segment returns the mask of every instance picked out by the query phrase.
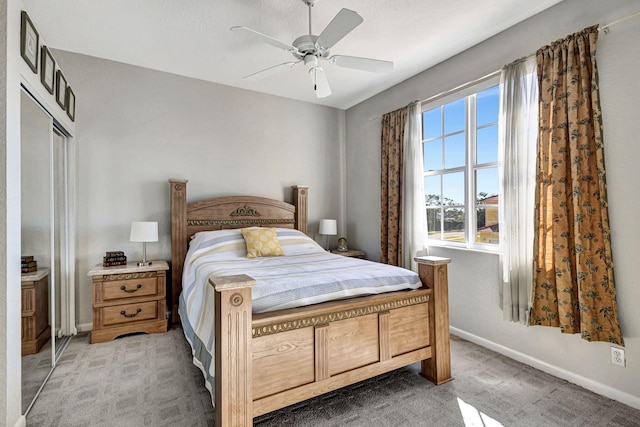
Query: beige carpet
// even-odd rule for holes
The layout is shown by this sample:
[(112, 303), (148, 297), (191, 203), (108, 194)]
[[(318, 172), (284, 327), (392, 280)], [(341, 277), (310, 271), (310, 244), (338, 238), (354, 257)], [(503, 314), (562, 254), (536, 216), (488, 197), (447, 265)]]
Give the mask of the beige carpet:
[(52, 357), (51, 340), (49, 340), (41, 349), (38, 353), (22, 356), (21, 360), (22, 380), (22, 406), (23, 412), (28, 408), (41, 385), (51, 369), (52, 363)]
[[(263, 416), (255, 420), (256, 426), (517, 426), (611, 426), (640, 427), (640, 411), (593, 393), (456, 337), (452, 337), (452, 362), (454, 381), (437, 387), (417, 375), (418, 366), (401, 369), (320, 397)], [(106, 427), (145, 426), (213, 426), (214, 413), (200, 372), (192, 363), (189, 349), (180, 328), (175, 328), (164, 334), (126, 336), (107, 343), (89, 345), (87, 334), (72, 339), (53, 374), (27, 418), (28, 426), (102, 426)]]

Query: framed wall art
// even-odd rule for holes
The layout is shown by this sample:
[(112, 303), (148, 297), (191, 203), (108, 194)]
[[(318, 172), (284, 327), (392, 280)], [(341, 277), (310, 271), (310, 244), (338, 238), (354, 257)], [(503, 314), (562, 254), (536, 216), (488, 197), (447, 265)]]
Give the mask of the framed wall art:
[(66, 103), (67, 105), (66, 110), (67, 114), (72, 121), (75, 121), (75, 110), (76, 104), (75, 95), (73, 91), (70, 86), (67, 86)]
[(67, 82), (61, 70), (57, 70), (56, 75), (56, 101), (63, 110), (67, 109), (66, 108), (67, 83)]
[(55, 61), (49, 50), (46, 46), (42, 46), (41, 51), (41, 81), (43, 85), (51, 95), (54, 93), (55, 79)]
[(38, 70), (39, 37), (38, 33), (25, 10), (21, 12), (21, 55), (33, 72), (37, 74)]

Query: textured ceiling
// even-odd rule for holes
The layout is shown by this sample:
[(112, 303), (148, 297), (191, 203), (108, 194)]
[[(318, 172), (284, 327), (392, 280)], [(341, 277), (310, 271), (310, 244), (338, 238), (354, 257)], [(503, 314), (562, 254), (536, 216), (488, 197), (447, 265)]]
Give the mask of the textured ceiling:
[(272, 66), (293, 60), (291, 53), (257, 41), (247, 34), (229, 31), (231, 26), (245, 26), (287, 43), (308, 32), (308, 10), (302, 0), (91, 0), (23, 0), (36, 27), (52, 48), (69, 51), (232, 86), (337, 108), (346, 109), (476, 44), (561, 1), (553, 0), (318, 0), (313, 10), (313, 33), (319, 35), (341, 8), (355, 10), (365, 21), (333, 47), (331, 53), (394, 61), (394, 70), (384, 75), (342, 68), (326, 62), (323, 66), (333, 92), (328, 98), (316, 99), (306, 68), (302, 64), (257, 82), (244, 81), (242, 77)]

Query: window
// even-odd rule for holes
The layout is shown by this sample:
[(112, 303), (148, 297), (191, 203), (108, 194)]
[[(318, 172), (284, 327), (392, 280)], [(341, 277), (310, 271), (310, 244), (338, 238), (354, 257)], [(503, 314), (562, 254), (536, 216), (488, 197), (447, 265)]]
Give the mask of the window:
[(497, 250), (499, 239), (498, 204), (498, 123), (500, 92), (496, 79), (492, 79), (437, 101), (423, 105), (422, 130), (426, 211), (430, 244), (436, 244)]

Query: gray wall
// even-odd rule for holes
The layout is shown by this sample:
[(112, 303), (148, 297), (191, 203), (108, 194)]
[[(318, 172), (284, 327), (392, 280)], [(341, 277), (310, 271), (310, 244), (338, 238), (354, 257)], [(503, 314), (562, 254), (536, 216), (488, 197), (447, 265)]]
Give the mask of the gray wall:
[(82, 329), (89, 328), (92, 320), (91, 301), (91, 283), (85, 272), (101, 262), (105, 251), (124, 250), (130, 261), (142, 259), (142, 244), (129, 242), (130, 223), (135, 220), (154, 220), (159, 222), (160, 242), (147, 244), (147, 259), (170, 259), (169, 178), (189, 179), (187, 194), (189, 202), (216, 195), (251, 194), (292, 202), (290, 186), (298, 184), (310, 186), (309, 214), (310, 234), (316, 234), (319, 220), (325, 217), (336, 218), (339, 214), (340, 180), (340, 146), (344, 133), (344, 111), (299, 102), (62, 51), (55, 51), (55, 57), (66, 71), (77, 97), (76, 134), (78, 166), (77, 213), (79, 231), (78, 258), (77, 320)]
[[(640, 408), (640, 309), (640, 288), (636, 271), (640, 232), (636, 219), (640, 206), (640, 199), (629, 191), (631, 183), (640, 182), (640, 147), (637, 143), (637, 123), (640, 112), (637, 71), (640, 67), (640, 18), (636, 17), (611, 27), (610, 34), (599, 33), (598, 59), (605, 138), (605, 149), (613, 247), (620, 318), (626, 345), (627, 368), (621, 368), (610, 364), (608, 343), (588, 343), (576, 335), (562, 335), (556, 328), (528, 327), (503, 321), (498, 290), (498, 257), (494, 254), (438, 248), (431, 248), (431, 254), (451, 257), (450, 274), (450, 298), (451, 320), (454, 332), (562, 377)], [(366, 251), (373, 259), (379, 259), (380, 157), (380, 116), (417, 99), (424, 99), (488, 74), (519, 58), (533, 53), (540, 47), (593, 24), (607, 24), (640, 10), (639, 0), (566, 0), (552, 8), (348, 110), (346, 119), (347, 219), (350, 245)]]

